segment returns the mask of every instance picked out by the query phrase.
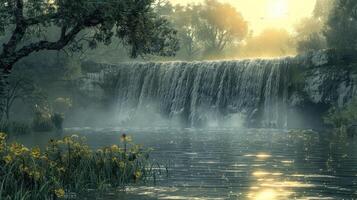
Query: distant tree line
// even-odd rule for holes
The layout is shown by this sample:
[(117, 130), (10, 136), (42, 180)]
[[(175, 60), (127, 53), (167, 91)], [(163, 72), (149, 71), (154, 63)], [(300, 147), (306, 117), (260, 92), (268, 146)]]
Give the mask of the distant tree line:
[(311, 18), (304, 19), (296, 28), (297, 34), (297, 46), (298, 52), (302, 52), (312, 50), (316, 50), (328, 48), (339, 49), (357, 49), (357, 1), (353, 0), (318, 0), (316, 4), (315, 9)]
[(169, 20), (178, 32), (181, 48), (177, 56), (178, 59), (190, 60), (213, 59), (218, 59), (227, 57), (236, 58), (242, 57), (281, 56), (309, 51), (329, 48), (342, 49), (356, 49), (357, 43), (357, 1), (353, 0), (317, 0), (312, 17), (303, 19), (296, 25), (293, 34), (283, 29), (269, 28), (257, 34), (253, 35), (246, 20), (237, 10), (237, 8), (227, 3), (222, 3), (216, 0), (206, 0), (204, 3), (183, 5), (173, 5), (167, 1), (162, 1), (158, 8), (158, 12)]

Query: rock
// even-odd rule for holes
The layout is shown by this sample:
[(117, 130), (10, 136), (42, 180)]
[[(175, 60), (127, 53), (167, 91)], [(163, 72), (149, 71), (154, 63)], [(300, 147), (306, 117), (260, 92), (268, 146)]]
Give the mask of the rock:
[(357, 124), (353, 125), (351, 125), (347, 127), (347, 135), (352, 137), (356, 135), (357, 135)]

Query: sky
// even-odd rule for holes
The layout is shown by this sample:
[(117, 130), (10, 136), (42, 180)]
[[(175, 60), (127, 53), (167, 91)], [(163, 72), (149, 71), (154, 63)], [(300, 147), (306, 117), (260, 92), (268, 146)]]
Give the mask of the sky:
[[(292, 33), (295, 25), (302, 19), (311, 16), (315, 6), (316, 0), (219, 0), (222, 2), (226, 2), (231, 4), (235, 6), (237, 10), (241, 12), (244, 18), (248, 21), (250, 29), (253, 31), (253, 34), (259, 34), (263, 30), (267, 28), (282, 28), (287, 30)], [(200, 3), (205, 0), (169, 0), (175, 4)]]

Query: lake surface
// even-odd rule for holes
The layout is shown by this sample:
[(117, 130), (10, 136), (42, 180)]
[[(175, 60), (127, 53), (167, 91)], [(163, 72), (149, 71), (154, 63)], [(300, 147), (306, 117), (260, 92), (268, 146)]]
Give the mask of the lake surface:
[[(107, 129), (75, 129), (67, 130), (68, 133), (79, 133), (87, 138), (89, 143), (93, 148), (115, 144), (120, 144), (120, 134), (125, 133), (131, 135), (135, 143), (144, 144), (144, 146), (153, 148), (152, 158), (168, 167), (170, 173), (158, 177), (156, 184), (152, 182), (139, 186), (131, 186), (127, 188), (125, 193), (112, 194), (101, 199), (132, 199), (136, 200), (147, 199), (186, 199), (201, 200), (239, 199), (271, 200), (284, 199), (306, 199), (310, 200), (331, 199), (357, 199), (357, 138), (339, 137), (330, 134), (267, 129), (242, 129), (238, 130), (232, 129), (211, 130), (191, 129), (131, 129), (109, 128)], [(37, 134), (14, 138), (29, 145), (44, 145), (50, 138), (62, 136), (54, 134)]]

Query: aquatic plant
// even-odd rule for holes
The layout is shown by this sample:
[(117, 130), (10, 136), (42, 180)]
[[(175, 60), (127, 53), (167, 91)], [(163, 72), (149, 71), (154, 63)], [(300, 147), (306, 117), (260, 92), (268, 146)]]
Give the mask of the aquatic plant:
[(91, 190), (97, 190), (105, 186), (111, 188), (123, 187), (127, 184), (143, 179), (149, 175), (146, 169), (149, 150), (145, 150), (141, 146), (135, 145), (128, 141), (125, 142), (126, 149), (116, 145), (95, 150), (91, 150), (85, 143), (85, 139), (75, 135), (65, 137), (61, 140), (51, 140), (43, 150), (38, 147), (30, 148), (18, 143), (7, 144), (5, 133), (0, 133), (0, 199), (9, 200), (22, 199), (20, 200), (33, 199), (39, 200), (44, 199), (60, 199), (73, 198), (84, 194)]

